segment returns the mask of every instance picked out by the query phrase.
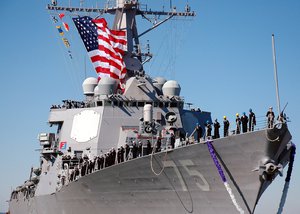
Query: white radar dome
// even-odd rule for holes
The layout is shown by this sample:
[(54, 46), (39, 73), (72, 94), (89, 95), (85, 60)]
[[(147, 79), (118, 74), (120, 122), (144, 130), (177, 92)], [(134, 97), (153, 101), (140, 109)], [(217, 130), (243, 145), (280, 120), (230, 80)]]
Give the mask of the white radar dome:
[(117, 82), (116, 80), (109, 77), (102, 77), (98, 84), (98, 89), (99, 95), (107, 95), (114, 94), (116, 92), (117, 86)]
[(94, 95), (94, 90), (97, 85), (98, 81), (97, 78), (92, 77), (88, 77), (90, 78), (85, 79), (82, 85), (83, 89), (84, 96), (85, 95)]
[(162, 94), (162, 89), (163, 85), (168, 81), (164, 78), (162, 77), (156, 77), (155, 79), (154, 77), (154, 81), (153, 84), (156, 89), (158, 92), (158, 93)]
[(168, 81), (164, 84), (162, 88), (163, 94), (164, 96), (168, 96), (170, 97), (175, 96), (179, 96), (180, 94), (181, 88), (178, 82), (174, 80), (170, 80)]
[(94, 89), (94, 94), (95, 96), (100, 95), (98, 84)]

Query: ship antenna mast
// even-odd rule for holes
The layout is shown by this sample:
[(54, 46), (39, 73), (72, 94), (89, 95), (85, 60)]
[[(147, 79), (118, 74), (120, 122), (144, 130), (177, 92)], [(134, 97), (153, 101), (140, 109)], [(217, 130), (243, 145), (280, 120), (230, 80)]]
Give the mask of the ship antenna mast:
[(275, 43), (274, 34), (272, 34), (272, 44), (273, 56), (274, 72), (275, 82), (276, 90), (277, 106), (279, 117), (281, 117), (280, 114), (281, 113), (280, 108), (281, 110), (280, 105), (280, 100), (279, 93), (278, 80), (277, 69), (276, 56)]
[[(132, 65), (129, 70), (136, 71), (143, 71), (143, 64), (149, 61), (152, 57), (148, 43), (147, 45), (147, 52), (144, 53), (141, 49), (139, 38), (174, 17), (193, 17), (196, 15), (194, 11), (191, 11), (189, 6), (187, 5), (184, 12), (177, 12), (175, 5), (169, 12), (163, 11), (154, 11), (147, 8), (147, 5), (143, 5), (137, 0), (113, 0), (115, 6), (110, 6), (110, 0), (107, 1), (107, 6), (101, 9), (97, 7), (95, 8), (89, 8), (83, 7), (84, 0), (80, 0), (80, 7), (71, 7), (69, 2), (69, 7), (63, 6), (57, 6), (57, 0), (51, 0), (51, 4), (47, 4), (47, 9), (57, 12), (60, 11), (65, 11), (70, 13), (70, 15), (79, 15), (79, 13), (95, 13), (99, 15), (108, 14), (114, 15), (114, 19), (112, 29), (115, 30), (126, 30), (127, 38), (127, 52), (124, 57), (125, 64)], [(134, 18), (139, 15), (146, 20), (152, 23), (151, 27), (140, 34), (138, 32), (136, 18)], [(166, 17), (162, 21), (157, 22), (156, 18), (162, 16)], [(155, 20), (153, 23), (151, 17), (155, 16)]]

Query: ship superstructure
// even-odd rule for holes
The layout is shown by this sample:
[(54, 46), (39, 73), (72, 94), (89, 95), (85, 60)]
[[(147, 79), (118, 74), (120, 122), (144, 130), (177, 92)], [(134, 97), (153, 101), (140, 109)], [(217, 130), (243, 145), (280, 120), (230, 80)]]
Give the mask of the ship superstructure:
[[(124, 54), (124, 61), (127, 69), (125, 87), (120, 89), (120, 81), (113, 78), (103, 77), (99, 80), (94, 77), (86, 78), (82, 85), (85, 100), (79, 101), (64, 100), (63, 105), (51, 107), (48, 121), (51, 126), (57, 126), (57, 133), (41, 133), (38, 137), (41, 147), (40, 167), (32, 168), (30, 179), (13, 191), (10, 201), (10, 213), (17, 213), (131, 213), (230, 213), (239, 212), (253, 213), (261, 195), (269, 185), (289, 162), (292, 149), (291, 135), (284, 119), (271, 127), (238, 135), (231, 135), (224, 138), (214, 139), (210, 136), (205, 136), (205, 131), (200, 137), (195, 127), (199, 126), (203, 128), (211, 121), (210, 113), (199, 109), (184, 109), (185, 102), (180, 93), (181, 87), (176, 80), (167, 80), (161, 77), (152, 78), (145, 73), (143, 66), (153, 55), (149, 52), (143, 53), (140, 46), (139, 37), (175, 16), (195, 16), (188, 5), (184, 12), (171, 11), (165, 12), (142, 10), (139, 1), (118, 0), (113, 6), (102, 9), (67, 7), (61, 7), (54, 1), (47, 8), (54, 11), (110, 13), (115, 15), (113, 30), (127, 30), (127, 50)], [(143, 33), (138, 34), (135, 16), (140, 15), (147, 19), (146, 15), (167, 15), (166, 19), (157, 23)], [(207, 147), (207, 141), (213, 144), (213, 151), (227, 180), (232, 195), (229, 196), (220, 178), (212, 157)]]

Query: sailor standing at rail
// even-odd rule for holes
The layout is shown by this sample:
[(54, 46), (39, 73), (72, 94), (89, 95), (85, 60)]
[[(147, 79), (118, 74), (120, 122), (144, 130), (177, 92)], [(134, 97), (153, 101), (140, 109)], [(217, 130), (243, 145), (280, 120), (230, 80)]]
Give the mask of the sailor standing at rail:
[(152, 153), (152, 145), (150, 141), (151, 140), (147, 140), (146, 151), (146, 155), (148, 155)]
[(75, 175), (74, 179), (77, 180), (78, 179), (80, 174), (79, 169), (79, 167), (77, 166), (75, 166), (75, 172), (74, 177)]
[(241, 126), (241, 120), (239, 116), (239, 113), (236, 113), (236, 134), (240, 134)]
[(104, 167), (104, 163), (105, 161), (104, 156), (105, 155), (101, 154), (99, 162), (100, 166), (100, 169), (103, 169)]
[(220, 126), (219, 121), (218, 123), (217, 119), (215, 119), (214, 126), (214, 139), (220, 138), (219, 130)]
[(249, 117), (247, 117), (245, 112), (243, 112), (243, 114), (241, 118), (242, 128), (243, 133), (246, 133), (247, 132), (248, 118)]
[(125, 147), (125, 160), (129, 160), (129, 156), (130, 148), (128, 144), (126, 142)]
[(121, 163), (121, 157), (122, 155), (121, 150), (122, 149), (118, 148), (117, 155), (117, 163)]
[(172, 132), (171, 134), (170, 139), (170, 144), (172, 149), (176, 148), (175, 147), (175, 136)]
[(69, 182), (72, 182), (74, 179), (75, 174), (74, 170), (71, 170), (70, 177), (69, 178)]
[(143, 155), (143, 145), (141, 141), (139, 141), (138, 146), (138, 157), (142, 157)]
[(254, 127), (256, 124), (256, 118), (255, 114), (250, 107), (249, 112), (249, 131), (254, 131)]
[(206, 136), (208, 140), (211, 136), (211, 134), (212, 128), (210, 123), (207, 119), (206, 126)]
[(87, 167), (87, 163), (85, 160), (84, 162), (81, 169), (81, 177), (85, 176)]
[(229, 134), (229, 128), (230, 124), (229, 121), (228, 121), (226, 116), (223, 116), (223, 120), (224, 130), (224, 137), (228, 136)]
[(97, 161), (96, 159), (97, 165), (97, 170), (98, 170), (102, 169), (100, 167), (100, 158), (101, 157), (97, 156)]
[(199, 123), (196, 123), (196, 129), (197, 137), (197, 141), (199, 144), (202, 136), (203, 130), (201, 126), (200, 127)]
[(61, 184), (64, 186), (66, 182), (66, 179), (70, 179), (68, 178), (69, 174), (68, 176), (69, 172), (68, 166), (65, 162), (62, 172), (61, 177)]
[(132, 157), (133, 159), (137, 157), (138, 149), (138, 148), (135, 141), (133, 141), (132, 150)]
[(266, 116), (268, 121), (268, 128), (273, 128), (274, 119), (275, 117), (274, 113), (272, 109), (274, 108), (270, 107), (269, 108), (269, 109), (267, 113), (266, 112)]
[(117, 159), (116, 160), (117, 154), (117, 153), (115, 149), (116, 148), (112, 148), (112, 164), (110, 165), (114, 165), (115, 164)]
[(121, 162), (124, 162), (124, 156), (125, 150), (123, 146), (122, 145), (120, 149), (121, 153)]
[(158, 136), (156, 143), (156, 145), (155, 152), (158, 153), (156, 152), (161, 152), (161, 140)]

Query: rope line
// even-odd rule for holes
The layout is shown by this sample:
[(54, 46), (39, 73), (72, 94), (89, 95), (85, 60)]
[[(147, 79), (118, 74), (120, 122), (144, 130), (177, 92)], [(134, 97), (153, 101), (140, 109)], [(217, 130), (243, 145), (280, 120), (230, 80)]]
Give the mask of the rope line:
[[(191, 209), (189, 210), (184, 203), (181, 198), (178, 192), (173, 184), (171, 180), (165, 171), (163, 171), (163, 172), (168, 180), (174, 191), (175, 191), (176, 195), (178, 198), (184, 209), (189, 213), (193, 213), (194, 209), (193, 204), (193, 199), (187, 184), (178, 166), (178, 171), (180, 174), (186, 187), (190, 198), (191, 204)], [(157, 163), (160, 164), (158, 163), (156, 158), (154, 158)]]
[[(193, 213), (193, 200), (190, 192), (188, 188), (188, 186), (181, 172), (178, 167), (178, 171), (180, 174), (186, 187), (187, 188), (191, 203), (191, 210), (188, 209), (182, 200), (179, 194), (173, 184), (171, 180), (168, 176), (166, 172), (164, 171), (165, 167), (164, 161), (165, 162), (167, 158), (168, 149), (165, 153), (164, 159), (162, 162), (163, 165), (161, 171), (158, 173), (157, 174), (153, 168), (153, 163), (154, 149), (156, 148), (157, 140), (153, 146), (153, 138), (152, 136), (152, 141), (153, 149), (151, 154), (150, 163), (151, 169), (153, 173), (157, 176), (162, 175), (160, 174), (164, 172), (164, 173), (173, 189), (175, 191), (176, 195), (178, 198), (184, 209), (189, 213)], [(160, 165), (157, 159), (154, 156), (154, 159), (158, 165)]]
[(296, 148), (295, 144), (292, 144), (290, 154), (290, 160), (288, 168), (287, 175), (285, 180), (285, 184), (283, 189), (281, 198), (279, 206), (277, 213), (277, 214), (281, 214), (283, 210), (286, 200), (288, 192), (289, 186), (290, 181), (293, 168), (294, 159), (296, 152)]
[(225, 175), (219, 162), (217, 158), (213, 147), (210, 141), (207, 141), (206, 143), (208, 147), (209, 152), (219, 173), (220, 176), (229, 195), (235, 207), (239, 213), (244, 214), (244, 211), (237, 202), (235, 197), (229, 184), (226, 179)]
[(153, 147), (150, 159), (150, 164), (152, 172), (157, 176), (159, 176), (164, 170), (165, 166), (164, 162), (165, 162), (167, 158), (167, 154), (168, 150), (166, 148), (166, 150), (163, 161), (162, 162), (162, 168), (160, 172), (159, 173), (155, 172), (154, 168), (153, 167), (153, 157), (154, 155), (157, 142), (157, 140), (153, 146), (153, 137), (152, 139), (152, 143)]

